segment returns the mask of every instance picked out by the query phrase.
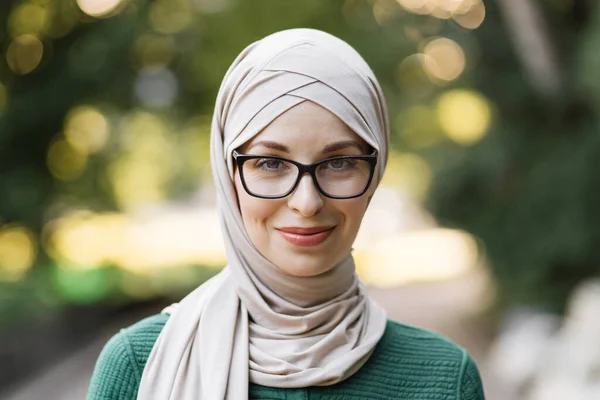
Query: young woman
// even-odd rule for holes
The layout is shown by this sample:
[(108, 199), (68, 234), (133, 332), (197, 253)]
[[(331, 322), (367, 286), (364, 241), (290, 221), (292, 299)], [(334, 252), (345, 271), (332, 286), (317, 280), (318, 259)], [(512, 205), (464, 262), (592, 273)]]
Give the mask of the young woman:
[(373, 302), (356, 274), (351, 248), (371, 198), (383, 174), (388, 155), (389, 135), (387, 112), (383, 93), (372, 71), (358, 53), (346, 43), (326, 33), (309, 29), (294, 29), (276, 33), (246, 47), (229, 69), (218, 92), (211, 133), (211, 159), (228, 262), (224, 270), (189, 294), (181, 302), (118, 333), (107, 343), (98, 360), (87, 399), (336, 399), (431, 399), (484, 400), (478, 369), (466, 351), (438, 334), (388, 320), (383, 309)]

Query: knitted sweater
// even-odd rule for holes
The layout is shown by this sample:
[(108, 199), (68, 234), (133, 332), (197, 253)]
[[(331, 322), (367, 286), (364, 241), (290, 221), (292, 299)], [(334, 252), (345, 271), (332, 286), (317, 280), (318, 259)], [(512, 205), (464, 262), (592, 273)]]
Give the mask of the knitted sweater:
[[(285, 389), (266, 387), (251, 383), (249, 390), (249, 399), (280, 400), (320, 399), (325, 400), (398, 399), (429, 400), (484, 400), (483, 388), (476, 364), (465, 350), (440, 335), (429, 331), (388, 320), (384, 335), (365, 365), (351, 377), (332, 386)], [(119, 332), (106, 344), (97, 361), (88, 394), (87, 400), (132, 400), (136, 398), (143, 370), (156, 339), (168, 319), (168, 315), (158, 314), (147, 318)]]

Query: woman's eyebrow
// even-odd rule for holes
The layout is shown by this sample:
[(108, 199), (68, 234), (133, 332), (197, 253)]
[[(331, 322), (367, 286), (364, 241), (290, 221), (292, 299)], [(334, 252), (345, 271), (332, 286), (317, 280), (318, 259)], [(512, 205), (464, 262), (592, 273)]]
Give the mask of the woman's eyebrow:
[(354, 147), (361, 151), (363, 151), (363, 146), (362, 146), (357, 142), (353, 140), (345, 140), (347, 141), (342, 141), (330, 144), (324, 147), (323, 151), (321, 152), (325, 153), (329, 153), (337, 151), (348, 148), (349, 147)]
[(288, 153), (290, 152), (288, 147), (279, 143), (271, 141), (258, 141), (254, 143), (253, 143), (248, 147), (246, 151), (248, 151), (253, 148), (257, 146), (262, 146), (270, 149)]

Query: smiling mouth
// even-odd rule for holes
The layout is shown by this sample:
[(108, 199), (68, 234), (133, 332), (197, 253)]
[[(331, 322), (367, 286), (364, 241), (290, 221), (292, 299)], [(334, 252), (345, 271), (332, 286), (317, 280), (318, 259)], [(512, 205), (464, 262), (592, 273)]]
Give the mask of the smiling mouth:
[(309, 247), (318, 245), (324, 242), (331, 234), (335, 228), (336, 227), (312, 228), (285, 228), (277, 229), (282, 237), (289, 242), (297, 246), (304, 247)]

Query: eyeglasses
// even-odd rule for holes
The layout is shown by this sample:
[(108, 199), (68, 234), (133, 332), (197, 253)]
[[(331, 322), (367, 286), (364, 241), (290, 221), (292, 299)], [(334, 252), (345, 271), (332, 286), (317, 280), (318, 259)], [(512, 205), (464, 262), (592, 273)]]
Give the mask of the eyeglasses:
[(303, 175), (310, 174), (317, 189), (324, 196), (335, 199), (348, 199), (358, 197), (365, 193), (369, 186), (372, 179), (377, 161), (377, 150), (369, 155), (359, 156), (342, 156), (325, 159), (311, 164), (304, 164), (281, 157), (241, 154), (234, 150), (233, 155), (238, 167), (242, 184), (247, 193), (255, 197), (267, 199), (276, 199), (286, 197), (295, 190)]

